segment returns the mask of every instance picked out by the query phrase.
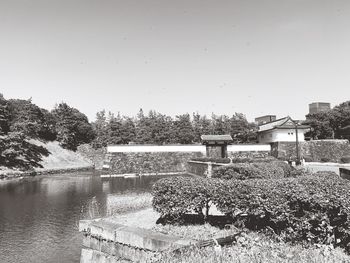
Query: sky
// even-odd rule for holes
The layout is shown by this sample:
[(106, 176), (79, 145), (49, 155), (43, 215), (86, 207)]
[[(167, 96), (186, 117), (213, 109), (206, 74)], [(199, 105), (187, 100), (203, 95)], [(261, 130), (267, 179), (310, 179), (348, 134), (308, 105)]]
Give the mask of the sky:
[(152, 109), (173, 116), (178, 114), (196, 112), (209, 115), (213, 113), (231, 115), (237, 112), (244, 113), (250, 121), (261, 115), (272, 114), (281, 117), (288, 115), (296, 119), (303, 119), (308, 112), (308, 104), (317, 101), (330, 102), (333, 106), (350, 99), (350, 1), (346, 0), (195, 0), (31, 0), (0, 0), (0, 92), (8, 99), (13, 98), (30, 99), (41, 108), (52, 109), (56, 103), (65, 102), (85, 113), (93, 122), (96, 112), (103, 109), (124, 115), (136, 115), (141, 107), (146, 112)]

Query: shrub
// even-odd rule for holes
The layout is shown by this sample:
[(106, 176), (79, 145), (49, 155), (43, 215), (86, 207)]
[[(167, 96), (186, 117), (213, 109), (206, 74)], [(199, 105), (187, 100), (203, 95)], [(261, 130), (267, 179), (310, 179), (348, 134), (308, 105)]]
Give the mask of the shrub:
[(229, 163), (232, 161), (228, 158), (214, 158), (203, 157), (199, 158), (195, 158), (191, 159), (193, 161), (206, 162), (223, 163)]
[(310, 171), (307, 170), (307, 169), (300, 167), (302, 168), (297, 167), (299, 168), (293, 168), (290, 172), (288, 177), (297, 177), (311, 175)]
[(241, 181), (233, 180), (228, 182), (219, 189), (216, 190), (212, 200), (222, 212), (232, 216), (236, 223), (255, 230), (267, 228), (271, 228), (277, 234), (281, 235), (284, 240), (293, 242), (300, 241), (305, 241), (313, 243), (330, 244), (346, 247), (350, 240), (349, 222), (350, 210), (350, 185), (348, 181), (339, 178), (336, 174), (326, 173), (322, 173), (316, 175), (293, 178), (286, 178), (279, 180), (251, 180)]
[(322, 162), (330, 162), (331, 160), (332, 159), (325, 157), (323, 157), (319, 160)]
[[(208, 214), (209, 204), (212, 193), (217, 187), (215, 187), (215, 181), (211, 181), (207, 178), (191, 177), (184, 177), (180, 176), (178, 177), (170, 177), (159, 180), (153, 185), (152, 193), (153, 197), (152, 204), (154, 209), (161, 214), (161, 217), (171, 220), (176, 220), (185, 214), (194, 213), (204, 217)], [(205, 215), (202, 213), (204, 207), (207, 211)]]
[(341, 158), (341, 162), (344, 163), (350, 163), (350, 156), (345, 156)]
[(258, 180), (225, 180), (205, 178), (175, 177), (163, 179), (157, 182), (153, 188), (153, 207), (163, 216), (179, 218), (183, 215), (195, 212), (205, 218), (202, 212), (203, 208), (208, 207), (213, 204), (236, 224), (254, 230), (272, 229), (277, 234), (281, 236), (283, 240), (293, 242), (303, 242), (325, 244), (331, 244), (345, 248), (350, 251), (350, 197), (350, 182), (340, 178), (334, 173), (325, 172), (293, 178), (285, 178), (277, 180), (266, 179)]
[(284, 177), (289, 177), (291, 173), (294, 169), (292, 166), (287, 163), (283, 161), (277, 160), (278, 161), (273, 161), (272, 163), (277, 166), (281, 168), (282, 168), (282, 169), (284, 173)]
[(284, 178), (284, 170), (275, 162), (270, 163), (237, 163), (225, 166), (214, 168), (212, 176), (213, 178), (230, 179), (246, 180), (247, 179), (261, 179)]
[(234, 163), (255, 163), (259, 162), (268, 163), (274, 161), (278, 160), (277, 159), (271, 156), (267, 156), (262, 158), (243, 157), (231, 158), (231, 162)]

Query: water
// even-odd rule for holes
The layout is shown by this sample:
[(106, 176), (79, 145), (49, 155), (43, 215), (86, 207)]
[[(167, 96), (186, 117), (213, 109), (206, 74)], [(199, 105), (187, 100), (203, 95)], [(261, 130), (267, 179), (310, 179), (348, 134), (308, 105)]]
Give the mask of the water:
[(31, 262), (35, 263), (46, 262), (79, 262), (82, 242), (82, 236), (77, 229), (79, 220), (88, 217), (87, 208), (95, 199), (100, 205), (99, 213), (103, 216), (106, 212), (106, 204), (107, 196), (112, 194), (121, 195), (126, 195), (133, 193), (149, 192), (152, 184), (161, 177), (121, 178), (111, 178), (102, 180), (99, 176), (90, 172), (86, 173), (28, 178), (19, 181), (0, 183), (0, 262), (12, 263)]

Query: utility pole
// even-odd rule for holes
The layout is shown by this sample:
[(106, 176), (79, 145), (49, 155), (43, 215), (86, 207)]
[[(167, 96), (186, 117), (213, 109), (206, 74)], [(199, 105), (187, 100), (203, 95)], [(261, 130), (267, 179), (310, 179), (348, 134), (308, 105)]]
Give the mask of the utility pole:
[(298, 132), (298, 124), (299, 123), (295, 122), (295, 126), (296, 138), (296, 165), (300, 165), (301, 164), (299, 150)]

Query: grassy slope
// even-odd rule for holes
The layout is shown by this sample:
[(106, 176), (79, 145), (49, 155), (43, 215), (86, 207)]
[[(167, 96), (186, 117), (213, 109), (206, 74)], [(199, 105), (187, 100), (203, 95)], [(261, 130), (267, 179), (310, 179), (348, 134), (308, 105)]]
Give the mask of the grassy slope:
[[(79, 153), (64, 149), (56, 141), (44, 143), (39, 141), (31, 141), (37, 145), (41, 145), (48, 149), (51, 154), (48, 156), (43, 158), (41, 165), (43, 165), (44, 169), (61, 169), (76, 168), (87, 167), (92, 165), (90, 161), (79, 154)], [(40, 168), (36, 170), (43, 170)]]

